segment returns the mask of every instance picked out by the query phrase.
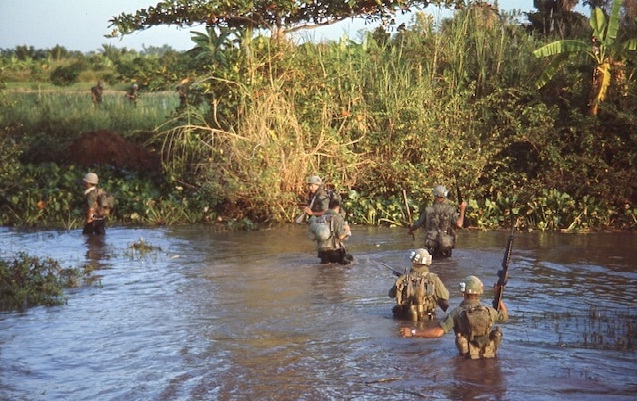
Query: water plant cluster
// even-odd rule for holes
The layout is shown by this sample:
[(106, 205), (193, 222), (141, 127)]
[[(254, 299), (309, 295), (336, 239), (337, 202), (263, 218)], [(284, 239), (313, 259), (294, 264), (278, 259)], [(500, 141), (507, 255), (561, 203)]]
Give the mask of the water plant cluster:
[[(582, 347), (594, 349), (608, 349), (634, 352), (637, 348), (637, 315), (629, 308), (624, 310), (614, 311), (605, 310), (598, 307), (589, 307), (586, 313), (560, 312), (544, 312), (541, 316), (531, 317), (534, 327), (542, 326), (546, 333), (556, 333), (554, 346), (565, 347)], [(576, 337), (572, 332), (573, 327), (578, 329)]]
[(55, 260), (51, 258), (43, 258), (32, 256), (26, 253), (20, 253), (13, 257), (0, 257), (0, 311), (17, 310), (24, 310), (30, 307), (38, 305), (51, 306), (65, 304), (67, 299), (64, 289), (77, 287), (83, 282), (85, 275), (90, 274), (79, 268), (64, 268)]

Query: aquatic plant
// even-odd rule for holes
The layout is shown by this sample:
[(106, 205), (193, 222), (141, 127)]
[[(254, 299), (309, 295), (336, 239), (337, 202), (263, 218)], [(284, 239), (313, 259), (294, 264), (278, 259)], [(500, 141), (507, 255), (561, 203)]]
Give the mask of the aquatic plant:
[(78, 287), (82, 281), (83, 274), (80, 268), (64, 268), (54, 259), (31, 256), (25, 253), (19, 253), (15, 257), (0, 259), (0, 310), (6, 311), (13, 310), (21, 310), (38, 305), (44, 305), (48, 306), (64, 304), (67, 299), (63, 288)]
[(150, 255), (156, 256), (158, 252), (161, 252), (161, 247), (153, 245), (142, 237), (138, 240), (128, 245), (127, 249), (125, 253), (132, 259), (135, 259), (141, 257), (146, 257)]

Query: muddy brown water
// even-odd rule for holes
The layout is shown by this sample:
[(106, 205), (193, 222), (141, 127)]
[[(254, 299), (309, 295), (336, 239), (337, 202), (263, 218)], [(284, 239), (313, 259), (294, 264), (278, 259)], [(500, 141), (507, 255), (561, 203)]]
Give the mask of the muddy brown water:
[[(0, 400), (574, 400), (632, 400), (637, 398), (637, 367), (636, 356), (637, 307), (636, 234), (624, 233), (568, 234), (554, 233), (516, 233), (510, 271), (511, 277), (504, 294), (512, 318), (503, 325), (504, 341), (496, 360), (474, 361), (458, 358), (451, 333), (440, 339), (403, 339), (397, 334), (404, 322), (393, 321), (387, 293), (395, 278), (383, 262), (401, 271), (409, 265), (408, 253), (422, 242), (421, 232), (414, 242), (404, 229), (355, 226), (348, 246), (357, 263), (349, 266), (319, 266), (304, 226), (289, 225), (258, 232), (216, 232), (202, 225), (150, 229), (110, 228), (101, 240), (88, 240), (77, 231), (27, 231), (0, 229), (0, 255), (6, 257), (21, 251), (57, 259), (69, 268), (92, 264), (100, 280), (92, 285), (68, 291), (68, 304), (0, 314)], [(452, 293), (451, 306), (459, 304), (458, 280), (469, 274), (476, 274), (491, 288), (500, 267), (508, 232), (477, 232), (464, 230), (451, 260), (435, 261), (431, 270), (437, 272)], [(161, 249), (142, 254), (130, 246), (142, 240)]]

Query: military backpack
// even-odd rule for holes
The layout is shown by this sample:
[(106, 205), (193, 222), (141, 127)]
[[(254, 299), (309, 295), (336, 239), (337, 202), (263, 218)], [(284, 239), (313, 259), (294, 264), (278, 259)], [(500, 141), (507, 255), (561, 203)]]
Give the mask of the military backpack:
[(104, 216), (111, 214), (115, 206), (115, 200), (114, 196), (103, 189), (97, 189), (97, 214)]
[(434, 295), (434, 284), (430, 278), (429, 273), (423, 274), (412, 273), (407, 274), (404, 278), (398, 280), (396, 284), (397, 304), (405, 306), (417, 306), (421, 313), (430, 313), (436, 310), (436, 301)]
[(492, 325), (493, 325), (490, 312), (488, 307), (483, 305), (476, 305), (464, 309), (459, 315), (460, 333), (468, 339), (470, 344), (472, 344), (480, 348), (484, 348), (489, 343), (490, 339), (489, 337)]

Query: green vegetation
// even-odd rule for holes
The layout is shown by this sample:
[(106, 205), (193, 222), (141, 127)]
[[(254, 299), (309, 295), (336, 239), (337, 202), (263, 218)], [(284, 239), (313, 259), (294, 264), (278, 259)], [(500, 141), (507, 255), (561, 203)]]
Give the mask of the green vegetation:
[(590, 115), (597, 115), (600, 102), (604, 101), (612, 81), (616, 80), (616, 86), (621, 88), (624, 84), (628, 53), (637, 50), (637, 39), (630, 39), (620, 43), (616, 42), (620, 23), (620, 13), (622, 0), (613, 0), (609, 19), (600, 8), (596, 8), (591, 14), (590, 23), (594, 40), (590, 41), (576, 40), (561, 40), (548, 44), (534, 52), (535, 56), (542, 57), (556, 56), (550, 66), (545, 70), (538, 83), (538, 87), (542, 87), (562, 65), (571, 53), (581, 53), (591, 58), (594, 64), (594, 69), (592, 74), (591, 93), (589, 101)]
[(80, 269), (62, 268), (57, 261), (49, 258), (40, 258), (21, 253), (14, 258), (0, 259), (0, 311), (19, 310), (24, 310), (30, 307), (40, 305), (50, 306), (64, 304), (66, 300), (63, 288), (73, 288), (81, 284), (83, 279), (87, 273)]
[[(589, 97), (595, 84), (590, 78), (598, 66), (588, 53), (573, 56), (538, 90), (535, 85), (548, 67), (547, 60), (535, 57), (534, 52), (558, 40), (590, 41), (591, 29), (580, 25), (547, 34), (519, 24), (522, 16), (496, 12), (488, 3), (475, 1), (438, 26), (428, 14), (418, 13), (410, 25), (391, 34), (381, 28), (357, 41), (294, 44), (281, 36), (254, 35), (249, 27), (211, 27), (195, 36), (193, 50), (181, 53), (159, 48), (142, 53), (105, 47), (100, 53), (85, 55), (58, 50), (47, 53), (25, 48), (1, 52), (0, 76), (7, 88), (0, 92), (0, 225), (79, 227), (81, 191), (78, 181), (86, 170), (65, 162), (66, 147), (84, 131), (111, 130), (162, 155), (164, 173), (160, 176), (96, 166), (104, 187), (119, 199), (113, 219), (122, 224), (224, 223), (230, 229), (255, 229), (257, 224), (293, 222), (309, 175), (318, 174), (343, 195), (351, 223), (402, 225), (409, 224), (402, 191), (406, 191), (413, 218), (431, 201), (431, 189), (435, 184), (459, 185), (469, 202), (468, 221), (477, 228), (495, 228), (508, 224), (512, 212), (521, 228), (546, 230), (637, 229), (637, 134), (636, 52), (629, 47), (622, 52), (622, 79), (611, 79), (594, 116), (589, 113)], [(629, 44), (637, 35), (636, 22), (615, 16), (612, 24), (598, 24), (596, 28), (622, 27), (605, 37)], [(52, 71), (61, 66), (81, 66), (76, 82), (51, 90)], [(136, 108), (126, 103), (122, 93), (132, 81), (140, 84), (141, 98)], [(105, 82), (104, 103), (96, 107), (91, 103), (90, 88), (99, 78)], [(176, 87), (187, 91), (187, 104), (180, 107)], [(561, 16), (560, 23), (581, 23), (581, 19)]]

